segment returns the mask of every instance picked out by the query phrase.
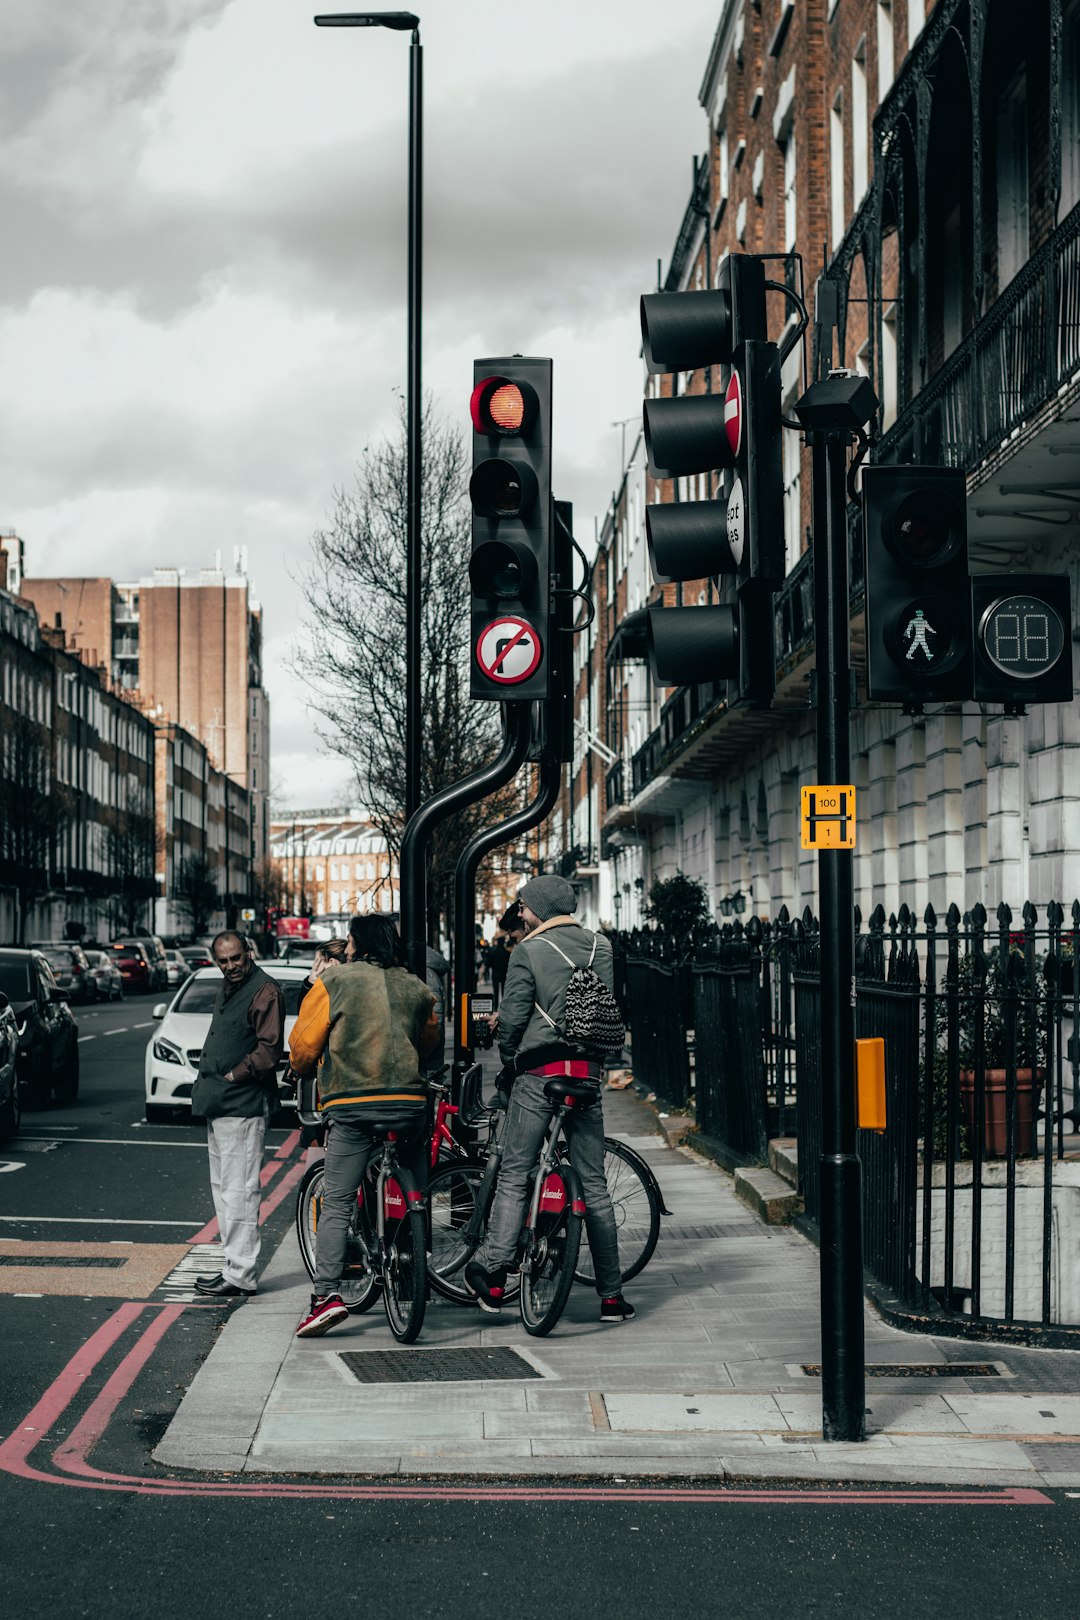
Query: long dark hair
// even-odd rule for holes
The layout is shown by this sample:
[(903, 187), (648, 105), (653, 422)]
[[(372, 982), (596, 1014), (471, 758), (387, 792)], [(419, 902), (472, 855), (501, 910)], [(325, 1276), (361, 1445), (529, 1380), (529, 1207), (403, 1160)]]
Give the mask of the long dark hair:
[(349, 925), (349, 933), (354, 943), (356, 957), (384, 969), (402, 965), (400, 941), (395, 924), (390, 918), (378, 915), (353, 916)]

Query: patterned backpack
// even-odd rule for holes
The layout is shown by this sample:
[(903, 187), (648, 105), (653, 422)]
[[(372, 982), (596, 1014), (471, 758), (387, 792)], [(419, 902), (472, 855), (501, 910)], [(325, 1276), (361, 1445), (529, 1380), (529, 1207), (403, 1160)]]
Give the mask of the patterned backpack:
[(595, 934), (588, 964), (578, 966), (549, 938), (545, 937), (543, 942), (551, 946), (572, 969), (566, 991), (564, 1024), (561, 1029), (544, 1009), (534, 1002), (536, 1009), (558, 1035), (570, 1044), (584, 1047), (592, 1056), (621, 1052), (625, 1038), (625, 1026), (617, 1003), (611, 991), (592, 967), (597, 941)]

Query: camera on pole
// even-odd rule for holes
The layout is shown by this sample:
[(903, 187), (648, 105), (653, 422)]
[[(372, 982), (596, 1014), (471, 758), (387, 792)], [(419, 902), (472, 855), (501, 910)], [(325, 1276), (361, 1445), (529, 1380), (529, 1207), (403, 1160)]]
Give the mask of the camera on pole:
[(475, 360), (471, 402), (473, 469), (470, 484), (473, 545), (469, 568), (471, 588), (471, 697), (493, 701), (530, 701), (547, 698), (550, 689), (551, 639), (555, 629), (553, 610), (553, 507), (551, 487), (551, 406), (552, 364), (549, 358), (519, 357)]
[(720, 473), (725, 481), (721, 497), (650, 505), (646, 511), (647, 536), (654, 577), (661, 584), (735, 576), (736, 605), (649, 608), (649, 645), (654, 677), (667, 686), (728, 678), (748, 702), (768, 703), (774, 690), (773, 595), (784, 574), (780, 359), (776, 345), (767, 341), (764, 267), (761, 259), (731, 254), (719, 265), (717, 289), (645, 295), (640, 302), (643, 349), (649, 373), (692, 371), (716, 365), (730, 368), (723, 391), (645, 400), (644, 432), (651, 473), (661, 479)]

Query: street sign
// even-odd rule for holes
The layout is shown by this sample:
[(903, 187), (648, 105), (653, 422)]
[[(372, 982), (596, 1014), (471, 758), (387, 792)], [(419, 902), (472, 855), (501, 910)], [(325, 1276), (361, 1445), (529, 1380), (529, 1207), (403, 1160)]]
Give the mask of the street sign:
[(856, 842), (856, 797), (854, 785), (805, 785), (801, 791), (801, 847), (805, 849), (854, 849)]
[(527, 620), (516, 616), (508, 615), (490, 622), (481, 632), (476, 645), (477, 664), (485, 677), (498, 684), (512, 685), (525, 680), (535, 672), (542, 658), (542, 649), (539, 634)]
[(254, 909), (244, 909), (241, 913), (241, 919), (246, 922), (255, 921), (256, 913)]
[(742, 480), (736, 476), (733, 480), (728, 500), (726, 517), (728, 545), (733, 559), (737, 568), (741, 568), (745, 541), (745, 518)]
[(733, 370), (725, 393), (724, 415), (726, 436), (733, 456), (738, 457), (741, 452), (744, 414), (743, 409), (742, 384), (738, 370)]

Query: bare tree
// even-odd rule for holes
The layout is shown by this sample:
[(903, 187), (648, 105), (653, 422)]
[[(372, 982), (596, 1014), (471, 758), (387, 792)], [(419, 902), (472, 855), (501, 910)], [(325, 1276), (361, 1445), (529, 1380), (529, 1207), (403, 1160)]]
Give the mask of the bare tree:
[[(404, 823), (406, 640), (406, 438), (403, 412), (397, 435), (364, 450), (353, 488), (335, 492), (331, 524), (314, 535), (312, 565), (303, 584), (311, 654), (299, 668), (322, 689), (320, 733), (328, 746), (352, 764), (359, 794), (392, 855), (398, 852)], [(465, 445), (458, 431), (437, 419), (428, 401), (423, 420), (422, 569), (422, 789), (425, 799), (493, 758), (501, 741), (498, 705), (469, 701), (470, 532)], [(454, 866), (461, 849), (477, 829), (498, 820), (520, 803), (520, 790), (510, 788), (440, 824), (431, 846), (430, 920), (451, 913)]]
[(110, 872), (124, 929), (133, 934), (145, 920), (146, 907), (156, 894), (156, 859), (159, 849), (158, 833), (151, 795), (140, 787), (129, 797), (124, 807), (111, 809), (106, 816), (106, 849)]
[(0, 861), (16, 897), (15, 942), (24, 944), (30, 909), (52, 888), (57, 844), (71, 816), (68, 793), (55, 780), (48, 730), (24, 714), (18, 714), (7, 728), (0, 744)]
[(210, 916), (221, 904), (214, 868), (202, 856), (190, 856), (182, 860), (174, 878), (173, 894), (179, 908), (188, 914), (192, 936), (198, 936), (207, 933)]

